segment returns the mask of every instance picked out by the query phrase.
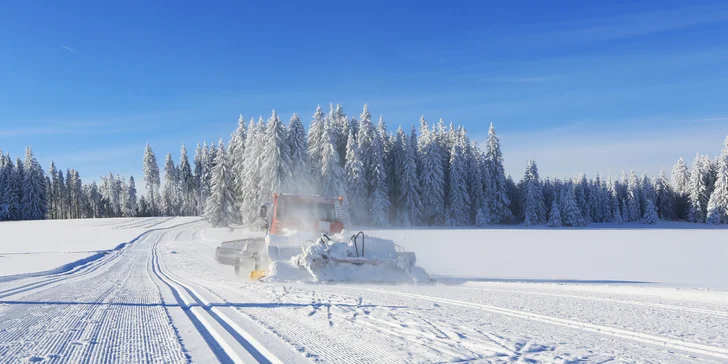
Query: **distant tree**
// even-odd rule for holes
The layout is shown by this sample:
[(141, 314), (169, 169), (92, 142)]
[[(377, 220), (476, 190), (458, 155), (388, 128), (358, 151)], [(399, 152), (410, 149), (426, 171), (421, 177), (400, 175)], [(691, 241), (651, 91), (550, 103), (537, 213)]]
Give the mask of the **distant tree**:
[(623, 223), (622, 214), (620, 210), (620, 206), (618, 194), (618, 188), (617, 186), (618, 182), (612, 182), (611, 177), (607, 183), (608, 187), (610, 207), (611, 207), (611, 218), (610, 222), (621, 224)]
[(638, 179), (634, 171), (632, 170), (629, 178), (627, 190), (628, 194), (627, 199), (627, 211), (628, 221), (639, 221), (641, 216), (640, 202), (641, 198), (640, 193), (640, 184)]
[(243, 222), (250, 227), (258, 227), (257, 223), (259, 219), (258, 212), (258, 207), (265, 201), (271, 197), (262, 195), (259, 189), (258, 184), (260, 180), (263, 148), (263, 143), (266, 137), (266, 125), (261, 117), (257, 124), (253, 124), (252, 119), (248, 129), (248, 136), (246, 144), (245, 159), (244, 176), (243, 201), (241, 214), (243, 218)]
[(373, 225), (380, 226), (384, 226), (388, 225), (390, 203), (387, 188), (386, 168), (383, 156), (382, 147), (380, 140), (371, 121), (371, 116), (365, 104), (363, 111), (360, 117), (360, 123), (359, 134), (357, 138), (358, 146), (365, 174), (365, 178), (367, 185), (368, 208), (370, 215), (370, 221)]
[(150, 215), (157, 215), (159, 207), (159, 194), (160, 182), (159, 167), (154, 153), (150, 145), (146, 143), (145, 154), (143, 160), (143, 164), (144, 180), (147, 193), (147, 199), (149, 206), (149, 211)]
[(581, 212), (577, 204), (573, 184), (569, 182), (564, 185), (560, 199), (560, 211), (562, 223), (565, 226), (571, 226), (575, 227), (584, 226), (585, 222), (581, 214)]
[(689, 209), (689, 220), (693, 222), (702, 223), (706, 222), (707, 214), (707, 206), (710, 198), (711, 190), (711, 170), (710, 161), (707, 156), (696, 156), (691, 174), (690, 182)]
[(399, 157), (395, 159), (397, 163), (395, 170), (397, 172), (394, 179), (398, 184), (398, 211), (397, 215), (399, 219), (398, 223), (404, 226), (419, 225), (422, 217), (422, 205), (420, 197), (420, 183), (417, 174), (416, 151), (416, 145), (413, 145), (410, 138), (399, 128), (396, 135), (398, 148), (396, 148), (396, 152)]
[(180, 205), (180, 214), (186, 216), (191, 216), (195, 215), (196, 200), (195, 199), (195, 180), (189, 160), (186, 148), (183, 143), (180, 150), (180, 155), (178, 173), (178, 178)]
[(646, 224), (654, 225), (658, 223), (659, 219), (657, 212), (657, 210), (654, 204), (651, 199), (647, 201), (647, 203), (644, 215), (642, 221), (645, 225)]
[(181, 193), (179, 183), (179, 172), (173, 161), (171, 154), (167, 153), (165, 160), (165, 181), (162, 202), (164, 214), (168, 216), (176, 216), (180, 215), (181, 202)]
[(364, 172), (363, 165), (359, 156), (359, 151), (353, 129), (350, 129), (347, 144), (345, 169), (347, 185), (347, 192), (349, 212), (354, 223), (359, 224), (365, 222), (367, 215), (367, 187)]
[(559, 227), (563, 226), (561, 219), (561, 217), (558, 205), (556, 200), (553, 200), (552, 203), (551, 209), (551, 213), (548, 220), (548, 226), (551, 227)]
[(290, 152), (291, 180), (290, 189), (295, 193), (311, 193), (313, 189), (312, 186), (310, 164), (308, 153), (308, 146), (305, 128), (299, 117), (293, 113), (287, 128), (286, 144), (289, 148)]
[(321, 155), (323, 148), (322, 142), (324, 134), (324, 114), (319, 104), (313, 116), (312, 121), (308, 131), (307, 147), (311, 170), (316, 172), (311, 176), (316, 179), (313, 183), (318, 187), (320, 180), (321, 163), (322, 157)]
[(22, 209), (22, 218), (26, 220), (36, 220), (45, 219), (47, 212), (47, 205), (44, 173), (40, 165), (34, 156), (31, 148), (27, 146), (26, 151), (24, 167), (25, 167), (23, 178), (21, 203)]
[(442, 158), (441, 153), (434, 130), (431, 132), (424, 126), (419, 137), (421, 165), (420, 175), (421, 191), (423, 210), (423, 218), (425, 223), (431, 225), (442, 224), (444, 221), (445, 201), (444, 184), (445, 178), (443, 166), (440, 162)]
[(130, 176), (127, 191), (127, 195), (124, 216), (129, 217), (135, 217), (138, 209), (137, 192), (135, 185), (135, 180), (133, 176)]
[(673, 168), (671, 176), (671, 187), (675, 195), (674, 207), (675, 213), (675, 217), (681, 219), (688, 219), (689, 210), (688, 197), (690, 193), (690, 174), (687, 166), (682, 158), (680, 158)]
[(285, 128), (274, 109), (267, 125), (266, 138), (264, 139), (261, 158), (262, 160), (260, 172), (260, 182), (259, 186), (262, 196), (271, 196), (274, 192), (279, 193), (288, 192), (289, 184), (291, 180), (291, 162), (289, 146), (286, 143), (287, 137)]
[(346, 197), (346, 191), (347, 183), (345, 171), (340, 164), (340, 157), (338, 153), (337, 142), (337, 132), (334, 124), (326, 123), (324, 130), (325, 137), (322, 141), (323, 146), (321, 159), (322, 167), (321, 171), (322, 181), (322, 189), (324, 196), (336, 197), (341, 196), (348, 200)]
[(212, 174), (211, 192), (206, 203), (205, 218), (209, 221), (211, 225), (218, 227), (225, 226), (229, 226), (238, 220), (238, 213), (233, 195), (235, 187), (233, 183), (232, 168), (224, 145), (222, 139), (220, 139)]
[(506, 179), (503, 164), (503, 156), (500, 147), (500, 143), (497, 137), (492, 122), (488, 132), (488, 139), (486, 143), (486, 154), (485, 158), (486, 164), (491, 180), (489, 184), (489, 188), (486, 192), (486, 198), (491, 209), (491, 218), (497, 223), (504, 222), (510, 220), (512, 216), (509, 206), (511, 202), (508, 197), (506, 189)]
[(674, 206), (675, 196), (671, 186), (666, 177), (663, 168), (655, 181), (653, 189), (654, 191), (654, 200), (660, 219), (672, 219), (676, 217)]
[(520, 183), (519, 188), (521, 196), (524, 222), (527, 227), (533, 224), (538, 224), (546, 221), (546, 210), (541, 183), (540, 182), (538, 171), (535, 161), (529, 159), (523, 178)]
[(451, 158), (449, 170), (449, 187), (448, 200), (446, 212), (446, 223), (450, 226), (464, 226), (469, 224), (470, 200), (467, 189), (465, 165), (466, 159), (460, 144), (456, 142), (453, 146), (450, 153)]
[(227, 152), (231, 165), (231, 170), (234, 189), (234, 195), (237, 212), (241, 210), (242, 204), (242, 199), (244, 179), (243, 174), (245, 159), (244, 160), (245, 143), (247, 136), (247, 132), (245, 124), (245, 120), (242, 114), (240, 114), (238, 120), (238, 125), (231, 137)]
[(726, 137), (721, 155), (718, 159), (717, 168), (717, 176), (713, 191), (709, 200), (707, 207), (707, 222), (714, 224), (728, 224), (728, 137)]

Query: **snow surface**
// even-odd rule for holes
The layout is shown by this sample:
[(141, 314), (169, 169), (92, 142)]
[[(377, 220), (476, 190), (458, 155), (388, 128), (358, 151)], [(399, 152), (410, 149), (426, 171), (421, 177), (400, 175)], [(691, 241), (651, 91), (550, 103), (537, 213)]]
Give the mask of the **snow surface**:
[[(635, 362), (718, 363), (728, 361), (728, 291), (672, 287), (661, 284), (614, 283), (570, 284), (455, 279), (432, 285), (304, 284), (253, 282), (214, 260), (215, 239), (252, 235), (241, 230), (212, 229), (204, 220), (178, 225), (172, 219), (167, 226), (142, 235), (133, 242), (64, 273), (51, 273), (10, 280), (0, 279), (0, 362), (132, 362), (199, 363), (220, 362), (320, 363), (360, 362), (392, 363), (413, 362)], [(684, 251), (675, 248), (683, 239), (669, 237), (681, 231), (664, 229), (630, 230), (538, 230), (504, 229), (478, 230), (376, 231), (372, 235), (406, 235), (407, 241), (398, 241), (418, 253), (418, 263), (441, 274), (460, 269), (475, 275), (490, 274), (500, 278), (515, 275), (547, 280), (562, 273), (568, 278), (592, 276), (607, 279), (601, 272), (617, 272), (629, 254), (648, 262), (653, 254), (661, 257), (649, 263), (656, 268), (672, 254), (673, 261), (696, 259), (710, 265), (711, 254), (726, 259), (720, 243), (725, 230), (686, 230), (692, 245), (683, 245)], [(631, 244), (629, 249), (601, 257), (612, 265), (591, 260), (597, 271), (589, 273), (584, 266), (558, 269), (567, 260), (580, 261), (589, 249), (566, 250), (579, 244), (596, 246), (607, 243)], [(550, 251), (536, 244), (562, 250), (551, 256), (554, 276), (542, 266), (531, 271), (518, 271), (528, 266), (506, 260), (521, 254), (527, 260)], [(32, 236), (32, 230), (43, 230), (56, 222), (39, 221), (13, 228), (14, 236)], [(119, 221), (95, 220), (96, 227), (112, 235)], [(118, 240), (98, 242), (98, 246), (113, 247), (126, 237), (110, 235)], [(706, 281), (692, 274), (689, 280), (698, 285), (709, 285), (718, 278)], [(497, 270), (487, 264), (505, 253)], [(656, 253), (639, 245), (666, 246)], [(494, 249), (496, 239), (502, 241), (503, 249)], [(624, 276), (641, 275), (640, 271), (632, 270)], [(702, 248), (710, 252), (689, 253)], [(701, 262), (688, 262), (694, 269)]]
[(28, 273), (49, 270), (95, 254), (100, 251), (112, 249), (121, 244), (129, 241), (151, 228), (163, 228), (188, 221), (199, 220), (199, 218), (180, 218), (157, 217), (151, 218), (80, 219), (76, 220), (22, 221), (10, 221), (0, 222), (0, 276)]
[(418, 264), (433, 276), (446, 276), (454, 278), (526, 279), (556, 282), (572, 280), (595, 281), (651, 282), (673, 285), (728, 289), (728, 229), (710, 228), (696, 229), (696, 224), (663, 222), (655, 228), (637, 224), (612, 225), (606, 224), (593, 224), (583, 229), (518, 228), (466, 229), (458, 230), (436, 229), (406, 230), (369, 230), (369, 235), (393, 240), (408, 250), (416, 252)]

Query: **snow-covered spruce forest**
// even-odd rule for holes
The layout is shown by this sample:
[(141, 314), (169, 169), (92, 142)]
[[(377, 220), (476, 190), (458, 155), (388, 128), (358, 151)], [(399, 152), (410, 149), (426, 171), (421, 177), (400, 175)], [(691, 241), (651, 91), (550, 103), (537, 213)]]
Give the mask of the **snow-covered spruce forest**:
[(160, 177), (160, 167), (151, 146), (147, 145), (143, 159), (145, 195), (138, 197), (134, 179), (112, 174), (86, 184), (75, 169), (61, 170), (52, 161), (47, 172), (42, 169), (29, 147), (23, 160), (0, 154), (0, 220), (17, 220), (149, 216), (204, 216), (217, 227), (238, 224), (258, 226), (258, 207), (271, 199), (272, 192), (344, 196), (344, 214), (348, 224), (370, 226), (483, 226), (493, 224), (546, 224), (551, 227), (584, 226), (590, 223), (640, 222), (655, 225), (661, 220), (685, 220), (698, 223), (728, 224), (728, 137), (719, 157), (696, 156), (690, 169), (680, 157), (668, 178), (663, 170), (657, 176), (637, 175), (634, 171), (611, 178), (578, 176), (568, 180), (540, 178), (535, 160), (528, 161), (523, 175), (518, 182), (505, 174), (499, 140), (491, 124), (486, 143), (479, 144), (469, 139), (464, 127), (445, 126), (442, 120), (432, 126), (424, 117), (407, 132), (401, 127), (391, 134), (381, 116), (375, 125), (366, 105), (358, 118), (348, 117), (338, 104), (326, 114), (318, 107), (307, 130), (295, 113), (286, 126), (274, 110), (268, 121), (251, 119), (247, 125), (242, 115), (228, 143), (198, 144), (191, 164), (184, 144), (177, 163), (167, 153), (164, 164), (164, 181)]

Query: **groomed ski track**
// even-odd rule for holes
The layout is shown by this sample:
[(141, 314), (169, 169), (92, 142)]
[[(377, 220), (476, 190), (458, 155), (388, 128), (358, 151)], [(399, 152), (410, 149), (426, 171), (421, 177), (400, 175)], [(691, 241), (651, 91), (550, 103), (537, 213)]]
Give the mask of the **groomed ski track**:
[[(496, 362), (728, 362), (728, 295), (724, 292), (708, 292), (654, 287), (500, 283), (417, 286), (318, 285), (249, 282), (213, 260), (216, 242), (205, 239), (204, 230), (210, 228), (204, 221), (151, 230), (133, 242), (65, 272), (0, 282), (0, 363), (33, 362), (70, 363), (164, 362), (283, 363), (318, 362), (342, 363), (461, 362), (473, 361)], [(154, 225), (146, 222), (123, 221), (107, 223), (113, 228)]]

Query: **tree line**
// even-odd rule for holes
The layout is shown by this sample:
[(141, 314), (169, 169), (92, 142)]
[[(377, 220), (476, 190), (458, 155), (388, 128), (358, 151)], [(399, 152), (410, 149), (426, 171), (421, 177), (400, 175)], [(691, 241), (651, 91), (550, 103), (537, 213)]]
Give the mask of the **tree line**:
[(392, 134), (381, 116), (375, 124), (366, 104), (358, 118), (347, 116), (340, 105), (331, 106), (327, 114), (318, 106), (307, 129), (295, 113), (285, 125), (274, 110), (269, 118), (246, 121), (241, 115), (228, 143), (198, 144), (191, 164), (184, 144), (176, 164), (171, 154), (165, 156), (163, 182), (157, 159), (150, 145), (146, 145), (143, 160), (145, 195), (137, 198), (134, 179), (111, 175), (101, 177), (101, 186), (94, 182), (83, 184), (76, 170), (60, 171), (52, 163), (46, 175), (27, 148), (25, 162), (3, 155), (0, 173), (0, 219), (23, 219), (140, 216), (204, 216), (215, 226), (226, 226), (233, 224), (257, 225), (259, 205), (269, 201), (274, 192), (344, 197), (343, 214), (347, 224), (377, 226), (483, 226), (493, 224), (546, 224), (553, 227), (605, 223), (641, 222), (655, 225), (660, 220), (685, 220), (700, 223), (728, 223), (728, 137), (720, 156), (712, 160), (707, 156), (696, 156), (691, 171), (682, 159), (675, 164), (669, 181), (663, 170), (658, 176), (638, 175), (633, 171), (614, 178), (579, 176), (569, 179), (540, 178), (536, 161), (528, 161), (523, 177), (517, 182), (505, 173), (499, 139), (491, 123), (486, 141), (479, 144), (469, 139), (465, 128), (442, 122), (430, 123), (423, 117), (406, 132), (400, 125)]
[(111, 173), (100, 177), (101, 185), (94, 181), (84, 184), (78, 171), (74, 169), (61, 170), (52, 161), (47, 171), (43, 170), (33, 154), (32, 149), (27, 147), (24, 161), (19, 158), (13, 161), (11, 157), (0, 152), (0, 220), (74, 219), (79, 218), (126, 217), (144, 216), (144, 210), (140, 210), (137, 203), (135, 182), (133, 177), (125, 178)]

